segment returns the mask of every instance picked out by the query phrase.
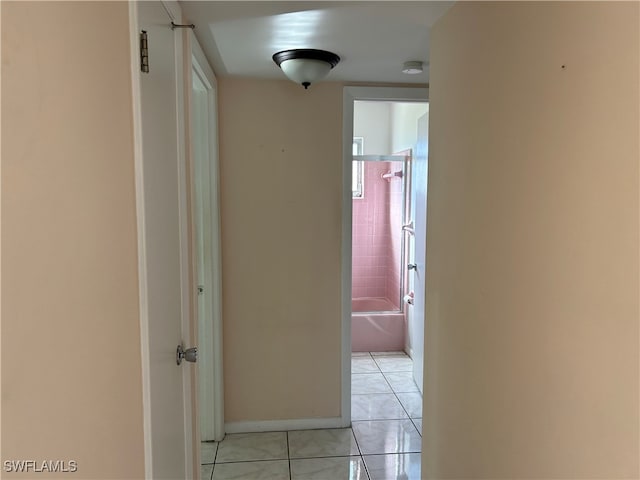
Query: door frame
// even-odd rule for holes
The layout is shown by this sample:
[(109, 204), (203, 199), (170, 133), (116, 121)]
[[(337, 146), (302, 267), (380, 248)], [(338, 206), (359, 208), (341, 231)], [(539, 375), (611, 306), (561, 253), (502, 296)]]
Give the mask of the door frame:
[[(134, 153), (134, 174), (135, 178), (138, 266), (142, 399), (145, 478), (150, 479), (155, 477), (153, 470), (152, 432), (150, 367), (151, 355), (149, 339), (150, 331), (149, 325), (147, 269), (144, 188), (144, 168), (142, 107), (138, 2), (132, 1), (128, 3), (129, 21)], [(176, 115), (177, 127), (176, 131), (179, 190), (179, 232), (180, 246), (181, 334), (184, 345), (189, 346), (194, 344), (192, 307), (190, 301), (192, 286), (190, 275), (190, 253), (188, 247), (189, 236), (188, 225), (188, 192), (186, 158), (185, 94), (184, 96), (185, 68), (183, 60), (185, 43), (183, 34), (176, 32), (174, 39), (176, 75)], [(191, 371), (189, 374), (183, 373), (183, 406), (185, 478), (196, 478), (199, 474), (199, 450), (194, 449), (194, 418), (197, 418), (197, 406), (192, 399), (195, 391), (194, 375)], [(182, 15), (180, 7), (176, 1), (157, 0), (167, 14), (167, 27), (171, 22), (182, 23)]]
[[(211, 382), (203, 385), (197, 380), (198, 389), (195, 399), (199, 399), (200, 389), (205, 389), (204, 396), (213, 403), (213, 411), (208, 415), (199, 405), (198, 409), (206, 424), (207, 436), (212, 436), (214, 440), (221, 441), (225, 434), (224, 419), (222, 321), (222, 301), (221, 248), (219, 158), (218, 145), (217, 80), (193, 31), (189, 31), (187, 51), (191, 53), (186, 84), (188, 116), (190, 181), (192, 206), (191, 211), (193, 220), (191, 228), (192, 242), (191, 240), (193, 269), (192, 281), (197, 285), (197, 275), (198, 261), (195, 243), (196, 235), (195, 225), (196, 191), (195, 185), (196, 161), (191, 147), (193, 143), (191, 123), (191, 107), (192, 75), (196, 74), (207, 90), (207, 109), (210, 128), (208, 139), (209, 162), (207, 187), (211, 219), (202, 227), (209, 231), (210, 244), (211, 254), (208, 263), (205, 259), (205, 270), (210, 272), (211, 295), (207, 296), (208, 302), (207, 312), (211, 312), (211, 322), (206, 325), (206, 334), (211, 340), (212, 361)], [(195, 334), (199, 347), (202, 342), (197, 324)], [(198, 419), (198, 437), (200, 440), (202, 425)], [(198, 306), (194, 305), (194, 314)]]
[(354, 101), (386, 101), (409, 102), (428, 102), (428, 88), (420, 87), (344, 87), (343, 94), (343, 190), (342, 209), (342, 267), (341, 271), (342, 285), (342, 381), (341, 418), (343, 426), (349, 426), (351, 422), (351, 324), (352, 308), (351, 304), (352, 286), (352, 156), (354, 109)]

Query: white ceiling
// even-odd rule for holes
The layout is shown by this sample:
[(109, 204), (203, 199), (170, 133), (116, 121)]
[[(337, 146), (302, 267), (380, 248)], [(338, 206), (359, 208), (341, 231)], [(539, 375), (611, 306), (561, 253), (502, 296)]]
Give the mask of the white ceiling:
[[(272, 55), (278, 51), (294, 48), (311, 48), (328, 50), (340, 56), (341, 61), (328, 76), (327, 80), (351, 82), (428, 83), (429, 29), (455, 2), (412, 1), (408, 2), (388, 1), (256, 1), (181, 1), (181, 5), (186, 19), (196, 25), (195, 34), (217, 76), (240, 76), (244, 77), (282, 79), (284, 75), (271, 59)], [(405, 61), (424, 61), (426, 69), (422, 74), (408, 75), (400, 72)]]

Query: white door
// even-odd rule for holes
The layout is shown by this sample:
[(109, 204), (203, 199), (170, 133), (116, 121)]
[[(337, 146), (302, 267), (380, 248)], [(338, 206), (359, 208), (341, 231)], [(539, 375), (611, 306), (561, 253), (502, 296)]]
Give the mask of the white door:
[(186, 179), (184, 161), (181, 70), (181, 30), (172, 31), (168, 11), (161, 2), (138, 2), (131, 12), (137, 16), (136, 37), (144, 30), (147, 35), (149, 58), (149, 73), (143, 73), (137, 64), (133, 76), (139, 80), (139, 103), (137, 107), (139, 161), (137, 165), (138, 213), (142, 326), (146, 477), (156, 479), (193, 478), (192, 443), (191, 376), (194, 364), (185, 362), (177, 366), (176, 349), (179, 344), (189, 345), (188, 261), (186, 219)]
[(415, 194), (415, 203), (413, 208), (415, 225), (414, 262), (417, 267), (413, 272), (414, 302), (410, 325), (411, 331), (414, 379), (420, 391), (423, 391), (424, 334), (425, 308), (426, 252), (427, 174), (428, 124), (428, 113), (418, 119), (418, 137), (413, 166), (413, 176), (412, 183)]
[(224, 436), (222, 383), (221, 269), (219, 191), (216, 126), (217, 120), (215, 79), (194, 36), (192, 36), (191, 103), (191, 137), (194, 195), (193, 210), (196, 263), (196, 276), (198, 284), (197, 301), (198, 336), (198, 367), (200, 430), (200, 439), (204, 441), (221, 440)]

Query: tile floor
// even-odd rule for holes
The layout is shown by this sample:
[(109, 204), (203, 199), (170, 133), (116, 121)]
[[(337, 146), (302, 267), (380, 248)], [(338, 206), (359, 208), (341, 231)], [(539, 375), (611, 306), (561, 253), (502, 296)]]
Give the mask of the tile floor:
[(205, 442), (201, 444), (202, 463), (201, 472), (202, 480), (408, 480), (420, 480), (420, 466), (422, 411), (422, 398), (413, 380), (411, 359), (402, 352), (373, 352), (369, 353), (354, 353), (352, 357), (352, 427), (343, 429), (312, 430), (239, 434), (228, 434), (222, 442)]

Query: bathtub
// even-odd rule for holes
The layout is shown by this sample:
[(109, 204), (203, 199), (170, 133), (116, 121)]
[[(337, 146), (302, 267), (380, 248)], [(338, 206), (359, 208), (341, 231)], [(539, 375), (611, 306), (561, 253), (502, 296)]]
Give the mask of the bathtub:
[(384, 298), (353, 298), (352, 303), (352, 352), (378, 351), (402, 351), (405, 347), (405, 315)]

